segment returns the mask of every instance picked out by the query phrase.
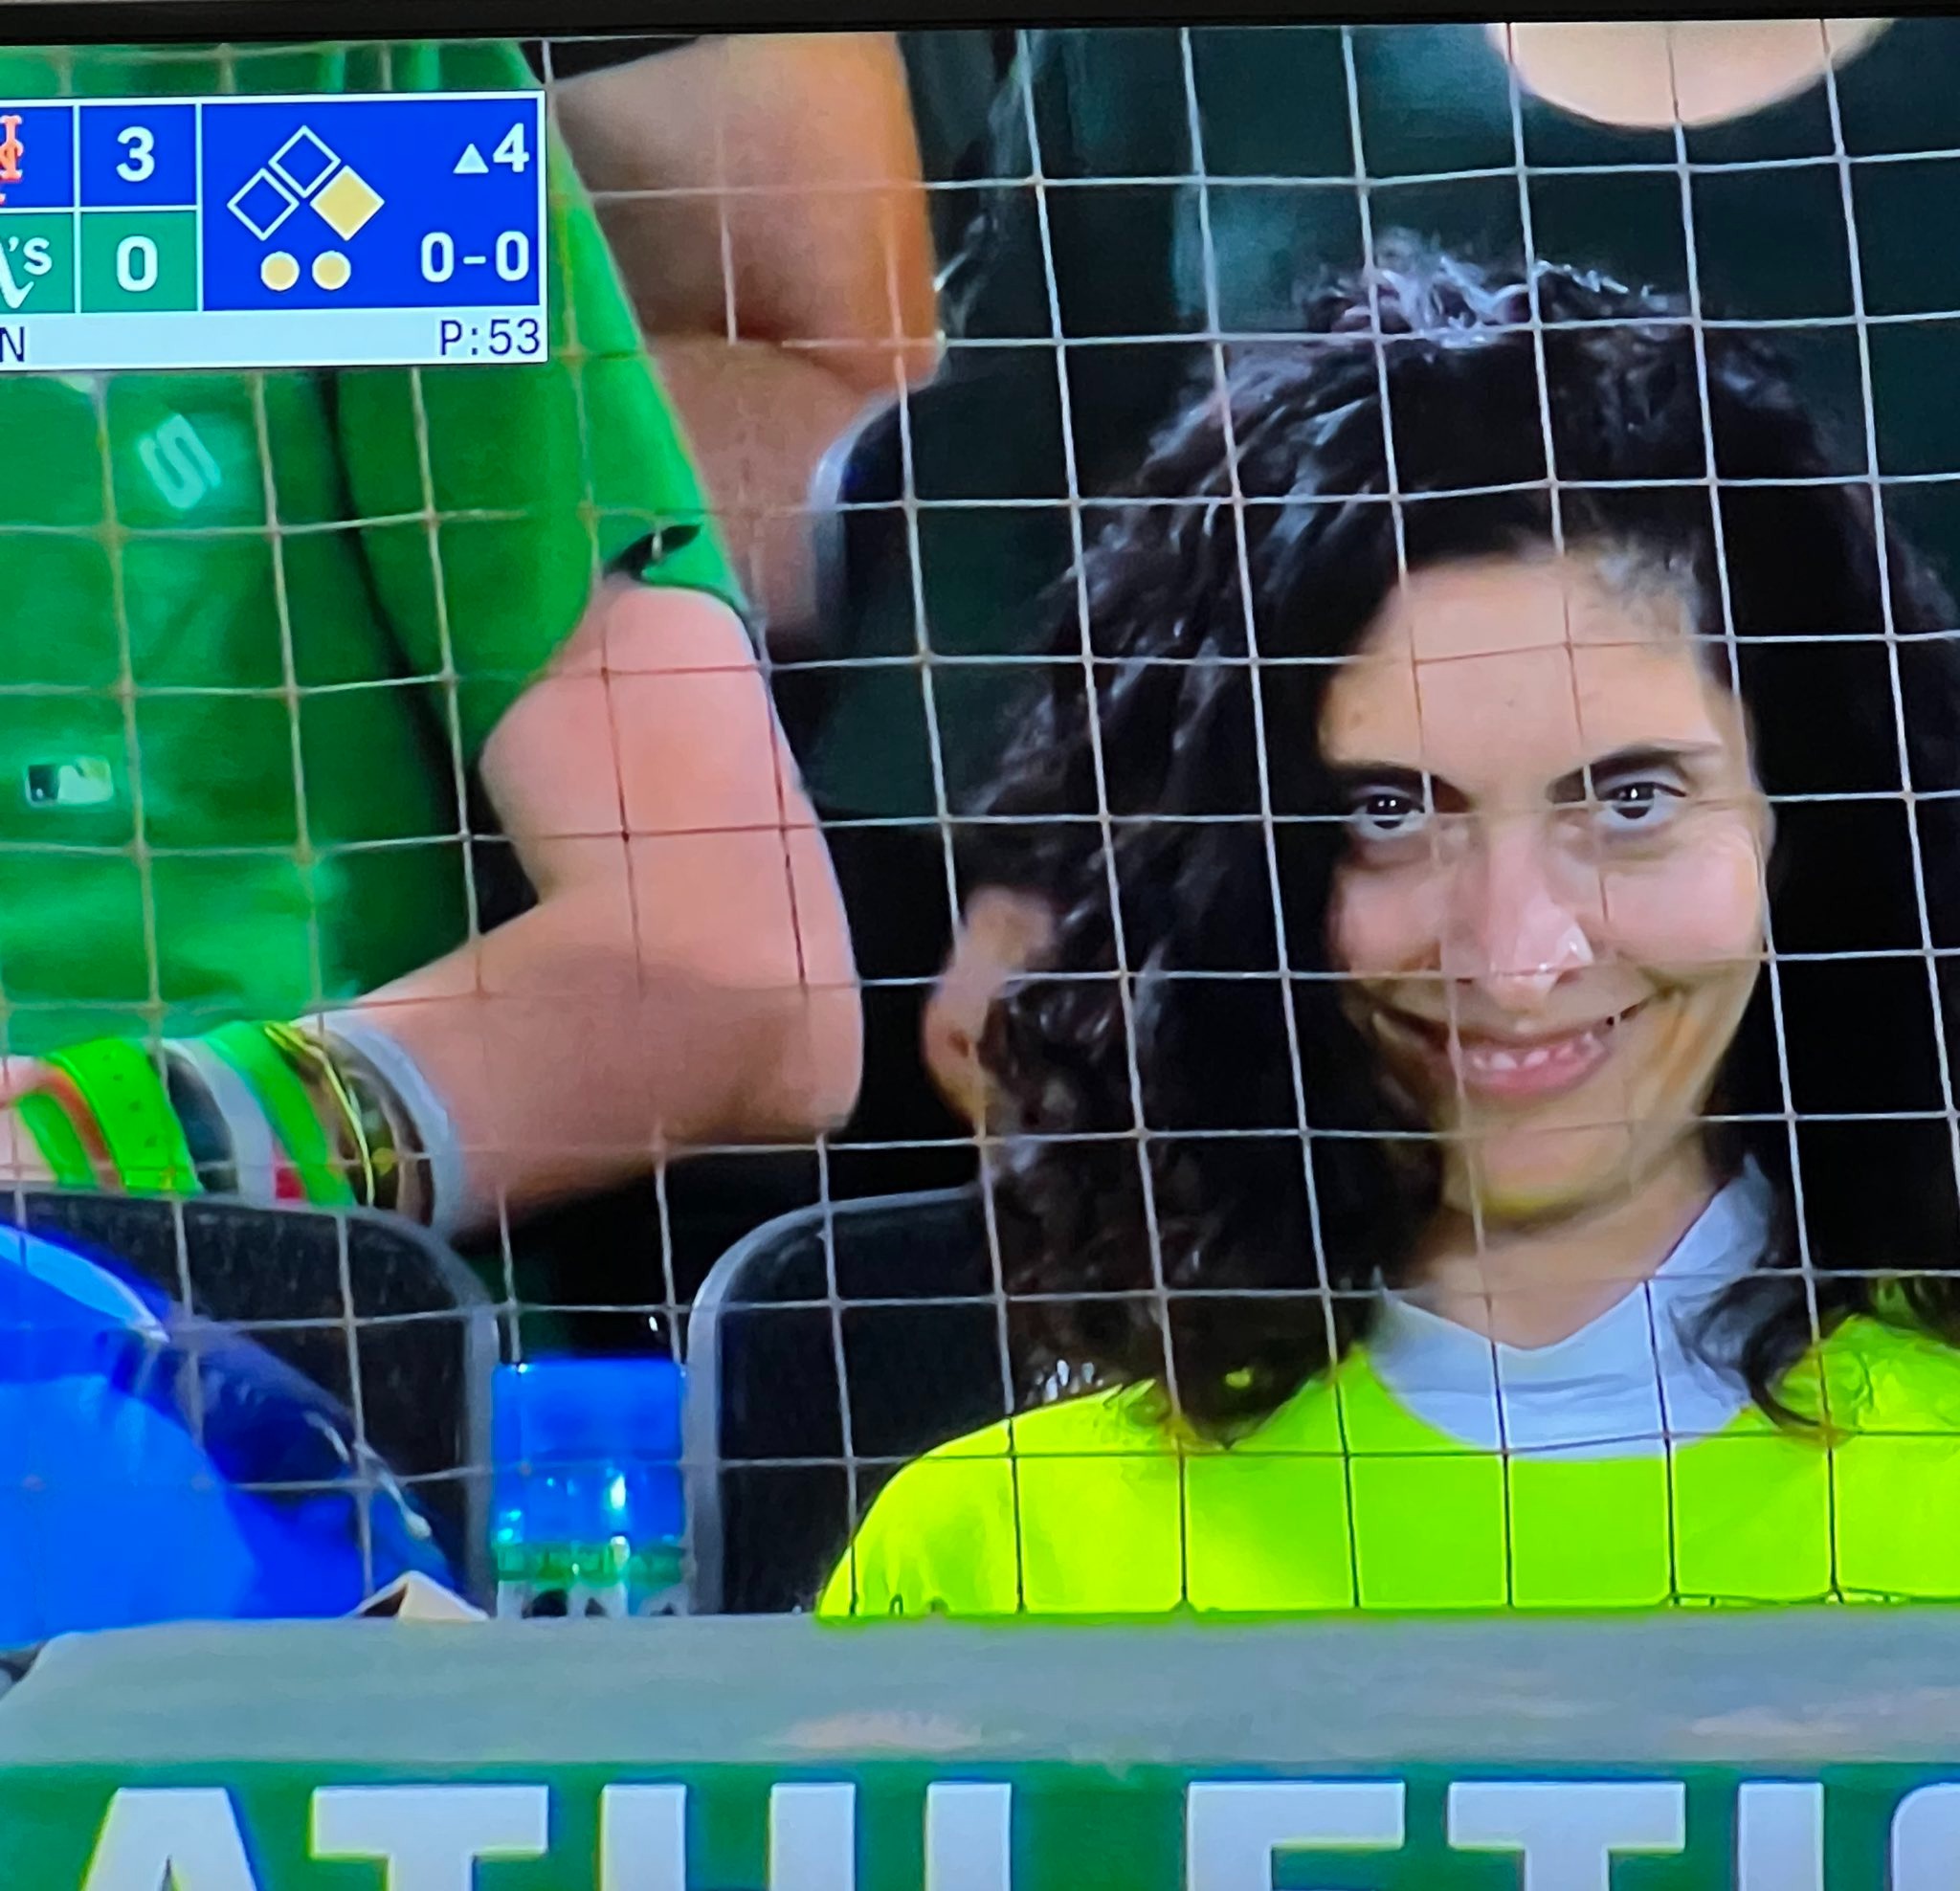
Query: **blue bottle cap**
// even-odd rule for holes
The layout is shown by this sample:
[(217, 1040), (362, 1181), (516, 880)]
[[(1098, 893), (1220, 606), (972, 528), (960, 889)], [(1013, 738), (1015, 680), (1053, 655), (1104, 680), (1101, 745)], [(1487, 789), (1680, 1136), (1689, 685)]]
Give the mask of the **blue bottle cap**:
[(602, 1540), (623, 1534), (638, 1542), (679, 1539), (684, 1523), (684, 1496), (680, 1468), (682, 1370), (673, 1360), (651, 1356), (626, 1359), (554, 1358), (498, 1369), (493, 1386), (494, 1505), (500, 1516), (522, 1515), (525, 1536), (556, 1541)]
[(681, 1454), (682, 1370), (675, 1361), (655, 1355), (642, 1358), (579, 1358), (548, 1359), (498, 1368), (493, 1389), (493, 1450), (499, 1467), (544, 1459), (678, 1461)]

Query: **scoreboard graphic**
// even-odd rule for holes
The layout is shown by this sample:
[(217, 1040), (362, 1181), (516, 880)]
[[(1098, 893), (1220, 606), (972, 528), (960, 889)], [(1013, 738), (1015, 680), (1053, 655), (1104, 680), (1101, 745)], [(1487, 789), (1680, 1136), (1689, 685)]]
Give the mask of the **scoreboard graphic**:
[(0, 104), (0, 372), (538, 362), (547, 353), (545, 123), (542, 93), (60, 101)]

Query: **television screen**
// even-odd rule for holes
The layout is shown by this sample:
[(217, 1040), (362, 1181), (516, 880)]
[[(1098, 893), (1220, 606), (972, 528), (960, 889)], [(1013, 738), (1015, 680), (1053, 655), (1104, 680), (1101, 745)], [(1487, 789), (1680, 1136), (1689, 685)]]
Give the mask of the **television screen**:
[[(145, 1319), (244, 1328), (321, 1398), (441, 1580), (516, 1613), (699, 1608), (983, 1616), (1610, 1609), (1960, 1595), (1955, 1510), (1960, 1143), (1949, 1013), (1960, 919), (1960, 669), (1954, 652), (1959, 280), (1937, 234), (1955, 147), (1951, 20), (1211, 25), (355, 39), (285, 35), (0, 50), (0, 539), (11, 650), (0, 684), (0, 1110), (20, 1221), (152, 1294)], [(387, 1532), (362, 1539), (368, 1590), (416, 1563)]]

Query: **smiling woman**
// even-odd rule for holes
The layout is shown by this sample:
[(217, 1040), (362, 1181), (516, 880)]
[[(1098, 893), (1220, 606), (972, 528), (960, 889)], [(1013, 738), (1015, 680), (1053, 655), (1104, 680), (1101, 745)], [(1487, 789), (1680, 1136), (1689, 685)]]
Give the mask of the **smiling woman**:
[(1627, 560), (1524, 554), (1428, 567), (1392, 592), (1355, 657), (1334, 677), (1322, 711), (1322, 747), (1348, 812), (1349, 857), (1337, 878), (1327, 932), (1348, 1015), (1408, 1114), (1444, 1136), (1443, 1208), (1483, 1225), (1461, 1315), (1508, 1338), (1555, 1332), (1588, 1298), (1609, 1305), (1631, 1278), (1617, 1241), (1584, 1242), (1537, 1293), (1503, 1277), (1500, 1229), (1626, 1191), (1678, 1232), (1709, 1198), (1709, 1167), (1701, 1140), (1683, 1134), (1706, 1098), (1757, 980), (1764, 946), (1762, 874), (1771, 818), (1751, 771), (1744, 713), (1693, 642), (1686, 599), (1664, 580), (1636, 590)]
[(1028, 976), (1007, 979), (981, 1039), (1005, 1275), (1036, 1373), (1102, 1388), (952, 1445), (902, 1472), (878, 1502), (825, 1602), (834, 1613), (1104, 1613), (1960, 1597), (1960, 1259), (1946, 958), (1960, 939), (1960, 679), (1949, 603), (1924, 561), (1891, 536), (1760, 338), (1692, 327), (1679, 304), (1561, 269), (1503, 279), (1410, 246), (1391, 246), (1370, 278), (1319, 295), (1304, 343), (1250, 351), (1166, 434), (1067, 589), (1035, 701), (983, 812), (976, 878), (1049, 913)]

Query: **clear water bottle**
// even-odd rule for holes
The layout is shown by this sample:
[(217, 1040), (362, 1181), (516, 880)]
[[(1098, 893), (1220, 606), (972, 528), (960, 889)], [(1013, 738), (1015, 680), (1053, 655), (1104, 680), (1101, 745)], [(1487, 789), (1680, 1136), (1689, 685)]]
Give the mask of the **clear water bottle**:
[(493, 1556), (497, 1579), (497, 1613), (505, 1616), (615, 1616), (679, 1613), (684, 1609), (684, 1499), (681, 1476), (681, 1368), (670, 1359), (551, 1359), (499, 1368), (493, 1394)]

